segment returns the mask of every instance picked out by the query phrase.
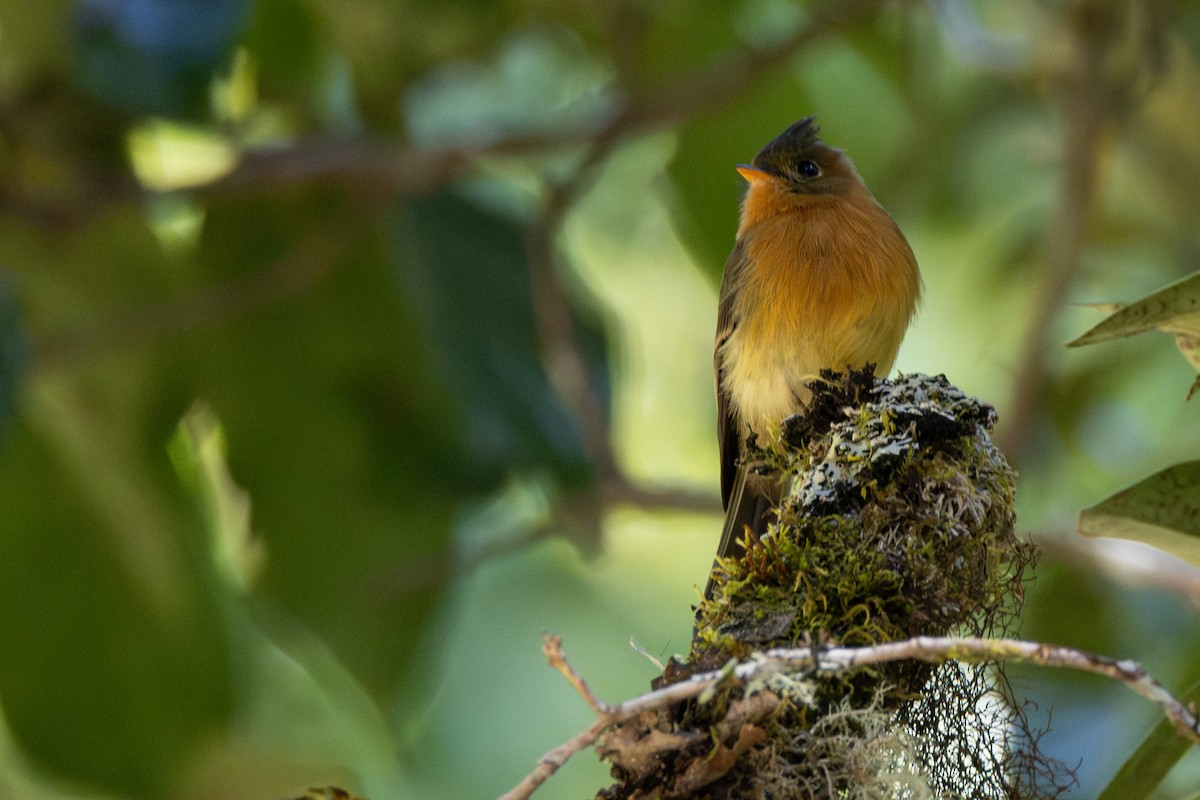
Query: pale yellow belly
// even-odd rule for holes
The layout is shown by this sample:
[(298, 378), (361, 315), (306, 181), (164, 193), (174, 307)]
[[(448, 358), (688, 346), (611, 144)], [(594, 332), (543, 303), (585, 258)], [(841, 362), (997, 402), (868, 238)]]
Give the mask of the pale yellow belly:
[(843, 204), (830, 204), (775, 218), (743, 232), (747, 261), (733, 288), (737, 296), (732, 313), (734, 325), (720, 352), (723, 388), (743, 434), (747, 424), (766, 445), (786, 416), (801, 410), (810, 395), (807, 386), (824, 368), (839, 371), (875, 363), (877, 376), (887, 375), (915, 308), (921, 282), (910, 249), (886, 213), (872, 200), (863, 213)]
[(763, 439), (772, 439), (784, 417), (798, 411), (809, 396), (807, 383), (818, 377), (824, 363), (811, 341), (793, 340), (784, 347), (757, 346), (748, 340), (744, 330), (735, 330), (723, 347), (724, 384), (736, 416), (743, 427), (747, 425)]

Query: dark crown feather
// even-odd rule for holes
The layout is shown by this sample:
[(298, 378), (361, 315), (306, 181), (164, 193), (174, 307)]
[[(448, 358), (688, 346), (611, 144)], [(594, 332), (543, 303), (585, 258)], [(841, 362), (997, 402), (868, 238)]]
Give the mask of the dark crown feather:
[(755, 156), (752, 163), (755, 167), (778, 174), (783, 164), (793, 159), (802, 151), (821, 142), (818, 137), (819, 130), (815, 116), (810, 116), (796, 122), (762, 148)]

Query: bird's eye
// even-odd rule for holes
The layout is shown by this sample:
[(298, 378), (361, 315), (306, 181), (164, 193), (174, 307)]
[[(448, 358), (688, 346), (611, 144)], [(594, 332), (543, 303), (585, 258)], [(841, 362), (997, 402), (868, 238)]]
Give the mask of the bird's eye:
[(813, 161), (805, 159), (798, 162), (796, 166), (798, 174), (802, 177), (807, 178), (813, 178), (818, 177), (821, 173), (819, 166)]

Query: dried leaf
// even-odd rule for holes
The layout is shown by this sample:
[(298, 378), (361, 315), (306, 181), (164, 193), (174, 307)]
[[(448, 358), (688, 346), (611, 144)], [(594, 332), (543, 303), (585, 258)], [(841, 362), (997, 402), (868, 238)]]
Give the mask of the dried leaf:
[(1183, 334), (1181, 333), (1176, 335), (1176, 343), (1178, 348), (1188, 362), (1200, 373), (1200, 334)]
[(707, 757), (693, 761), (681, 777), (674, 790), (682, 795), (686, 795), (721, 778), (733, 767), (739, 757), (756, 745), (766, 740), (766, 734), (764, 729), (748, 724), (741, 727), (737, 741), (732, 746), (720, 745)]
[(682, 750), (697, 740), (702, 735), (695, 732), (681, 734), (664, 731), (658, 727), (658, 716), (653, 712), (645, 712), (637, 718), (613, 727), (603, 738), (596, 751), (601, 758), (634, 775), (645, 775), (658, 767), (663, 754)]

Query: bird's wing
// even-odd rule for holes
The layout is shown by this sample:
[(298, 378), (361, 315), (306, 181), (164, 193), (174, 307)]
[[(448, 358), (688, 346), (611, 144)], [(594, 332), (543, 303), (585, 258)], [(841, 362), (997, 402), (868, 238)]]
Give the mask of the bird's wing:
[(723, 507), (728, 507), (734, 483), (740, 446), (738, 424), (735, 414), (724, 386), (721, 351), (722, 347), (732, 333), (737, 324), (734, 314), (734, 302), (737, 286), (741, 281), (741, 274), (746, 269), (747, 261), (742, 243), (738, 241), (727, 260), (720, 289), (714, 350), (714, 377), (717, 406), (717, 429), (721, 476), (721, 492)]

